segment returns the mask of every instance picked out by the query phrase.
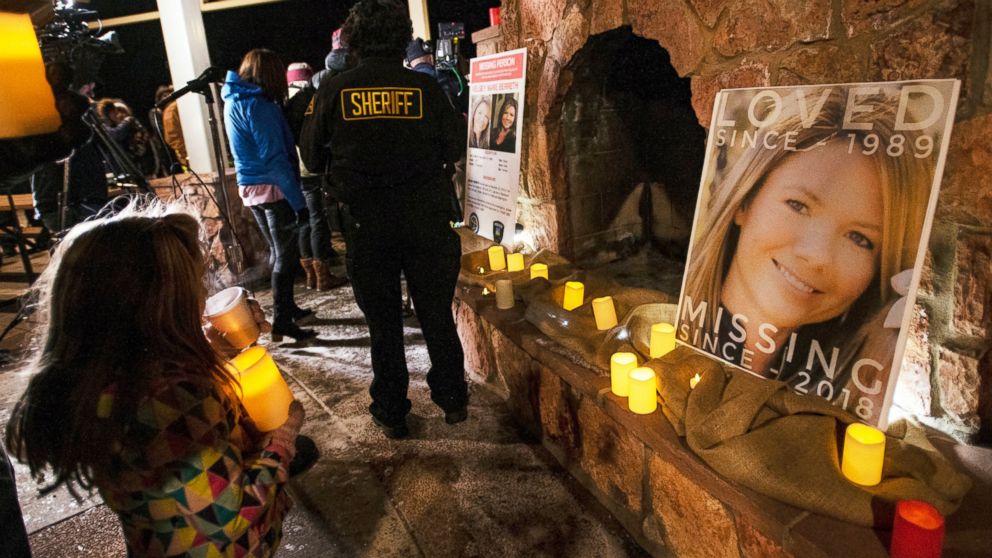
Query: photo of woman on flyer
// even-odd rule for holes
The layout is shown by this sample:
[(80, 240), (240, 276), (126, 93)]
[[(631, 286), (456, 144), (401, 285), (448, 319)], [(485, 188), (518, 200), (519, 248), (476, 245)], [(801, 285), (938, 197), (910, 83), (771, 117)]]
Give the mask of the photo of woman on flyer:
[(902, 106), (898, 89), (855, 97), (857, 120), (852, 125), (849, 90), (842, 86), (821, 86), (781, 97), (767, 109), (778, 117), (769, 118), (749, 136), (737, 129), (711, 140), (723, 154), (709, 158), (723, 169), (714, 169), (703, 186), (679, 314), (678, 339), (760, 376), (786, 381), (798, 390), (836, 399), (844, 392), (884, 397), (904, 308), (895, 303), (905, 294), (920, 246), (941, 142), (932, 125), (929, 130), (898, 129), (899, 119), (911, 122), (912, 106)]
[(481, 96), (473, 100), (473, 105), (470, 112), (469, 135), (469, 148), (490, 149), (490, 134), (491, 100), (489, 96)]
[(505, 95), (502, 104), (494, 104), (494, 109), (498, 112), (492, 120), (494, 124), (490, 144), (490, 148), (497, 151), (509, 153), (514, 153), (516, 149), (517, 107), (516, 94)]

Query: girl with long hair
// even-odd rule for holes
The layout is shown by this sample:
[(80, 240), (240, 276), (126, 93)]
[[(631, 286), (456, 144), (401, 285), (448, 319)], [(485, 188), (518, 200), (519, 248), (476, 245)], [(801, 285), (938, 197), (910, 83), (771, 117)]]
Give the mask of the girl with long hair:
[(38, 311), (46, 325), (39, 352), (27, 367), (35, 374), (15, 408), (6, 433), (6, 445), (39, 477), (48, 467), (55, 476), (43, 493), (65, 485), (70, 491), (95, 488), (120, 519), (130, 555), (150, 556), (201, 555), (232, 556), (271, 556), (278, 547), (283, 519), (290, 504), (285, 488), (289, 463), (295, 455), (295, 439), (303, 419), (303, 407), (294, 400), (285, 424), (263, 437), (238, 401), (239, 386), (200, 326), (206, 297), (204, 241), (197, 220), (188, 213), (157, 204), (138, 212), (129, 208), (117, 216), (94, 220), (73, 228), (59, 246), (38, 284)]
[(285, 334), (299, 341), (314, 337), (315, 331), (300, 328), (294, 321), (313, 316), (313, 311), (300, 308), (294, 300), (295, 262), (299, 259), (298, 224), (310, 220), (301, 184), (298, 158), (292, 134), (281, 107), (286, 101), (288, 93), (285, 65), (273, 51), (256, 48), (245, 55), (237, 72), (229, 71), (223, 88), (225, 123), (234, 160), (240, 196), (245, 206), (250, 209), (272, 252), (273, 339), (279, 341)]

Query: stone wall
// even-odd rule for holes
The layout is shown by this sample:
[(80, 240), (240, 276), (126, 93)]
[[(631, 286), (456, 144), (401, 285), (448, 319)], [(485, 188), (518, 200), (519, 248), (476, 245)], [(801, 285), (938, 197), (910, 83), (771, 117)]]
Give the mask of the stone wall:
[(211, 290), (216, 290), (237, 284), (248, 287), (268, 281), (268, 246), (250, 212), (241, 202), (233, 169), (228, 170), (226, 195), (231, 208), (230, 214), (234, 235), (224, 230), (226, 225), (217, 204), (224, 204), (217, 173), (200, 175), (186, 174), (150, 180), (149, 186), (159, 199), (167, 202), (180, 197), (197, 209), (205, 232), (208, 252), (208, 271), (212, 281)]
[[(524, 318), (523, 304), (509, 310), (497, 310), (492, 296), (483, 296), (479, 287), (460, 285), (454, 307), (458, 332), (466, 352), (466, 370), (474, 383), (492, 389), (505, 399), (512, 415), (616, 518), (644, 549), (655, 556), (751, 558), (854, 556), (862, 558), (886, 557), (889, 532), (860, 527), (796, 508), (728, 482), (694, 455), (659, 411), (645, 416), (628, 412), (625, 399), (610, 394), (609, 377), (579, 361)], [(939, 449), (977, 482), (956, 513), (947, 518), (944, 556), (985, 556), (992, 529), (987, 520), (987, 511), (992, 502), (992, 472), (988, 468), (992, 450), (967, 446), (949, 447), (951, 443), (936, 439)]]
[(692, 103), (701, 126), (709, 125), (713, 95), (721, 88), (931, 78), (959, 78), (962, 90), (931, 242), (924, 290), (915, 311), (918, 317), (895, 406), (963, 440), (992, 444), (992, 343), (989, 332), (992, 319), (992, 151), (986, 138), (992, 133), (992, 75), (989, 71), (992, 5), (982, 0), (811, 0), (803, 3), (790, 0), (503, 0), (501, 27), (482, 30), (474, 36), (480, 55), (518, 48), (529, 49), (519, 220), (532, 234), (533, 245), (566, 254), (574, 238), (569, 216), (572, 203), (566, 183), (566, 151), (560, 122), (563, 102), (572, 85), (566, 67), (591, 36), (629, 25), (637, 36), (655, 40), (669, 53), (672, 65), (681, 76), (691, 78)]

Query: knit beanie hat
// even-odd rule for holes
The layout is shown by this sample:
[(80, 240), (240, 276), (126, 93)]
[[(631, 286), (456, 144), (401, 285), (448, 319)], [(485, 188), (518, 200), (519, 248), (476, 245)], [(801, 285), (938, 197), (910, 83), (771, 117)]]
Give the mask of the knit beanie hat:
[(288, 84), (301, 81), (304, 82), (309, 82), (313, 74), (312, 68), (305, 62), (297, 62), (289, 65), (287, 69), (286, 79)]

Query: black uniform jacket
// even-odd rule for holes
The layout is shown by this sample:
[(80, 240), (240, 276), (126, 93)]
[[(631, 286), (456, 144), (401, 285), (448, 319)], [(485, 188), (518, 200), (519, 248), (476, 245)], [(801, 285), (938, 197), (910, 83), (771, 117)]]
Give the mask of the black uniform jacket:
[(465, 150), (465, 119), (454, 110), (438, 84), (428, 76), (405, 68), (399, 60), (365, 58), (355, 68), (323, 81), (307, 112), (303, 127), (300, 147), (304, 164), (312, 173), (329, 172), (334, 191), (340, 201), (351, 204), (378, 199), (377, 190), (388, 189), (396, 193), (406, 189), (412, 191), (450, 181), (454, 163)]

